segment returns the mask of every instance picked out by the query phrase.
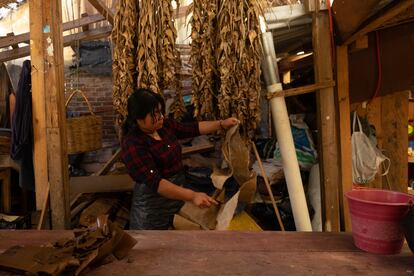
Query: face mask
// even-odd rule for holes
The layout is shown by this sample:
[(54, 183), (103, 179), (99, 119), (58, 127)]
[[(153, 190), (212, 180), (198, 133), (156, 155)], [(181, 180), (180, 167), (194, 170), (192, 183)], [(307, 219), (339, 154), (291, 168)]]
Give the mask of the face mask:
[[(380, 167), (384, 161), (385, 172), (381, 175), (385, 175), (388, 173), (390, 165), (390, 159), (386, 157), (366, 135), (362, 131), (362, 127), (359, 119), (355, 111), (354, 113), (353, 122), (353, 133), (351, 138), (352, 148), (352, 160), (353, 182), (365, 184), (370, 182), (374, 179), (377, 172), (381, 171)], [(359, 131), (356, 130), (356, 122), (358, 122)]]

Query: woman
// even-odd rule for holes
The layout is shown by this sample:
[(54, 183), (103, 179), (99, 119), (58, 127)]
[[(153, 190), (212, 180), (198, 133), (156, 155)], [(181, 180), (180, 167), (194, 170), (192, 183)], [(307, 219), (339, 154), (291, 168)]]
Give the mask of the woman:
[(179, 123), (173, 120), (165, 118), (165, 104), (163, 98), (158, 94), (146, 89), (139, 89), (128, 98), (128, 116), (123, 129), (124, 135), (122, 142), (121, 156), (128, 170), (129, 174), (136, 182), (133, 194), (130, 217), (130, 229), (152, 229), (156, 230), (168, 229), (172, 226), (174, 214), (183, 206), (184, 201), (188, 201), (201, 208), (207, 208), (217, 203), (214, 199), (204, 193), (193, 191), (184, 187), (185, 179), (181, 157), (181, 147), (177, 140), (215, 132), (221, 129), (227, 129), (237, 124), (238, 120), (234, 118), (229, 118), (225, 120), (184, 123)]

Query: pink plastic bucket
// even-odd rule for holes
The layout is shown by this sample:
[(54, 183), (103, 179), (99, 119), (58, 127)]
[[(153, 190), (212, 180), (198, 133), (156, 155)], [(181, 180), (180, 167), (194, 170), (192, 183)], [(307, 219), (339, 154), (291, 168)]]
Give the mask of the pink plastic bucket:
[(401, 222), (408, 211), (409, 202), (414, 200), (414, 196), (404, 193), (375, 189), (363, 189), (359, 190), (353, 190), (345, 194), (348, 200), (352, 226), (352, 233), (355, 245), (359, 248), (368, 252), (380, 254), (396, 254), (400, 252), (404, 241), (404, 235), (402, 229)]

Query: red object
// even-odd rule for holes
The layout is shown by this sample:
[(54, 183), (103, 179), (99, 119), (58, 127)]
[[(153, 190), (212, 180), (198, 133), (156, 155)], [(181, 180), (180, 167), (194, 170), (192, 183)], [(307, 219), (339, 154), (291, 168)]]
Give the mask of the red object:
[(375, 32), (376, 44), (376, 53), (377, 71), (377, 82), (375, 92), (370, 102), (376, 97), (379, 96), (381, 88), (382, 78), (382, 71), (381, 52), (380, 47), (379, 32), (377, 31)]
[(403, 193), (391, 191), (375, 189), (358, 189), (346, 193), (345, 195), (348, 200), (351, 217), (352, 227), (352, 233), (355, 245), (359, 248), (368, 252), (380, 254), (398, 254), (401, 250), (404, 240), (404, 235), (402, 229), (401, 222), (407, 213), (411, 201), (414, 201), (414, 196)]

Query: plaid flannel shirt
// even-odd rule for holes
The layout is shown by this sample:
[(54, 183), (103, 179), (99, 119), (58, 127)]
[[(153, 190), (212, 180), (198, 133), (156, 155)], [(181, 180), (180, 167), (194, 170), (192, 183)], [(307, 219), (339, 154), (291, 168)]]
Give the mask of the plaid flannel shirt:
[(200, 135), (198, 122), (184, 123), (180, 123), (171, 119), (165, 119), (162, 128), (157, 131), (161, 138), (161, 141), (156, 140), (142, 132), (136, 127), (130, 130), (128, 134), (123, 139), (121, 145), (121, 157), (127, 168), (130, 175), (136, 183), (143, 183), (149, 187), (154, 191), (157, 192), (159, 184), (162, 179), (170, 178), (177, 173), (183, 168), (182, 162), (181, 149), (178, 139), (182, 139), (194, 137)]

